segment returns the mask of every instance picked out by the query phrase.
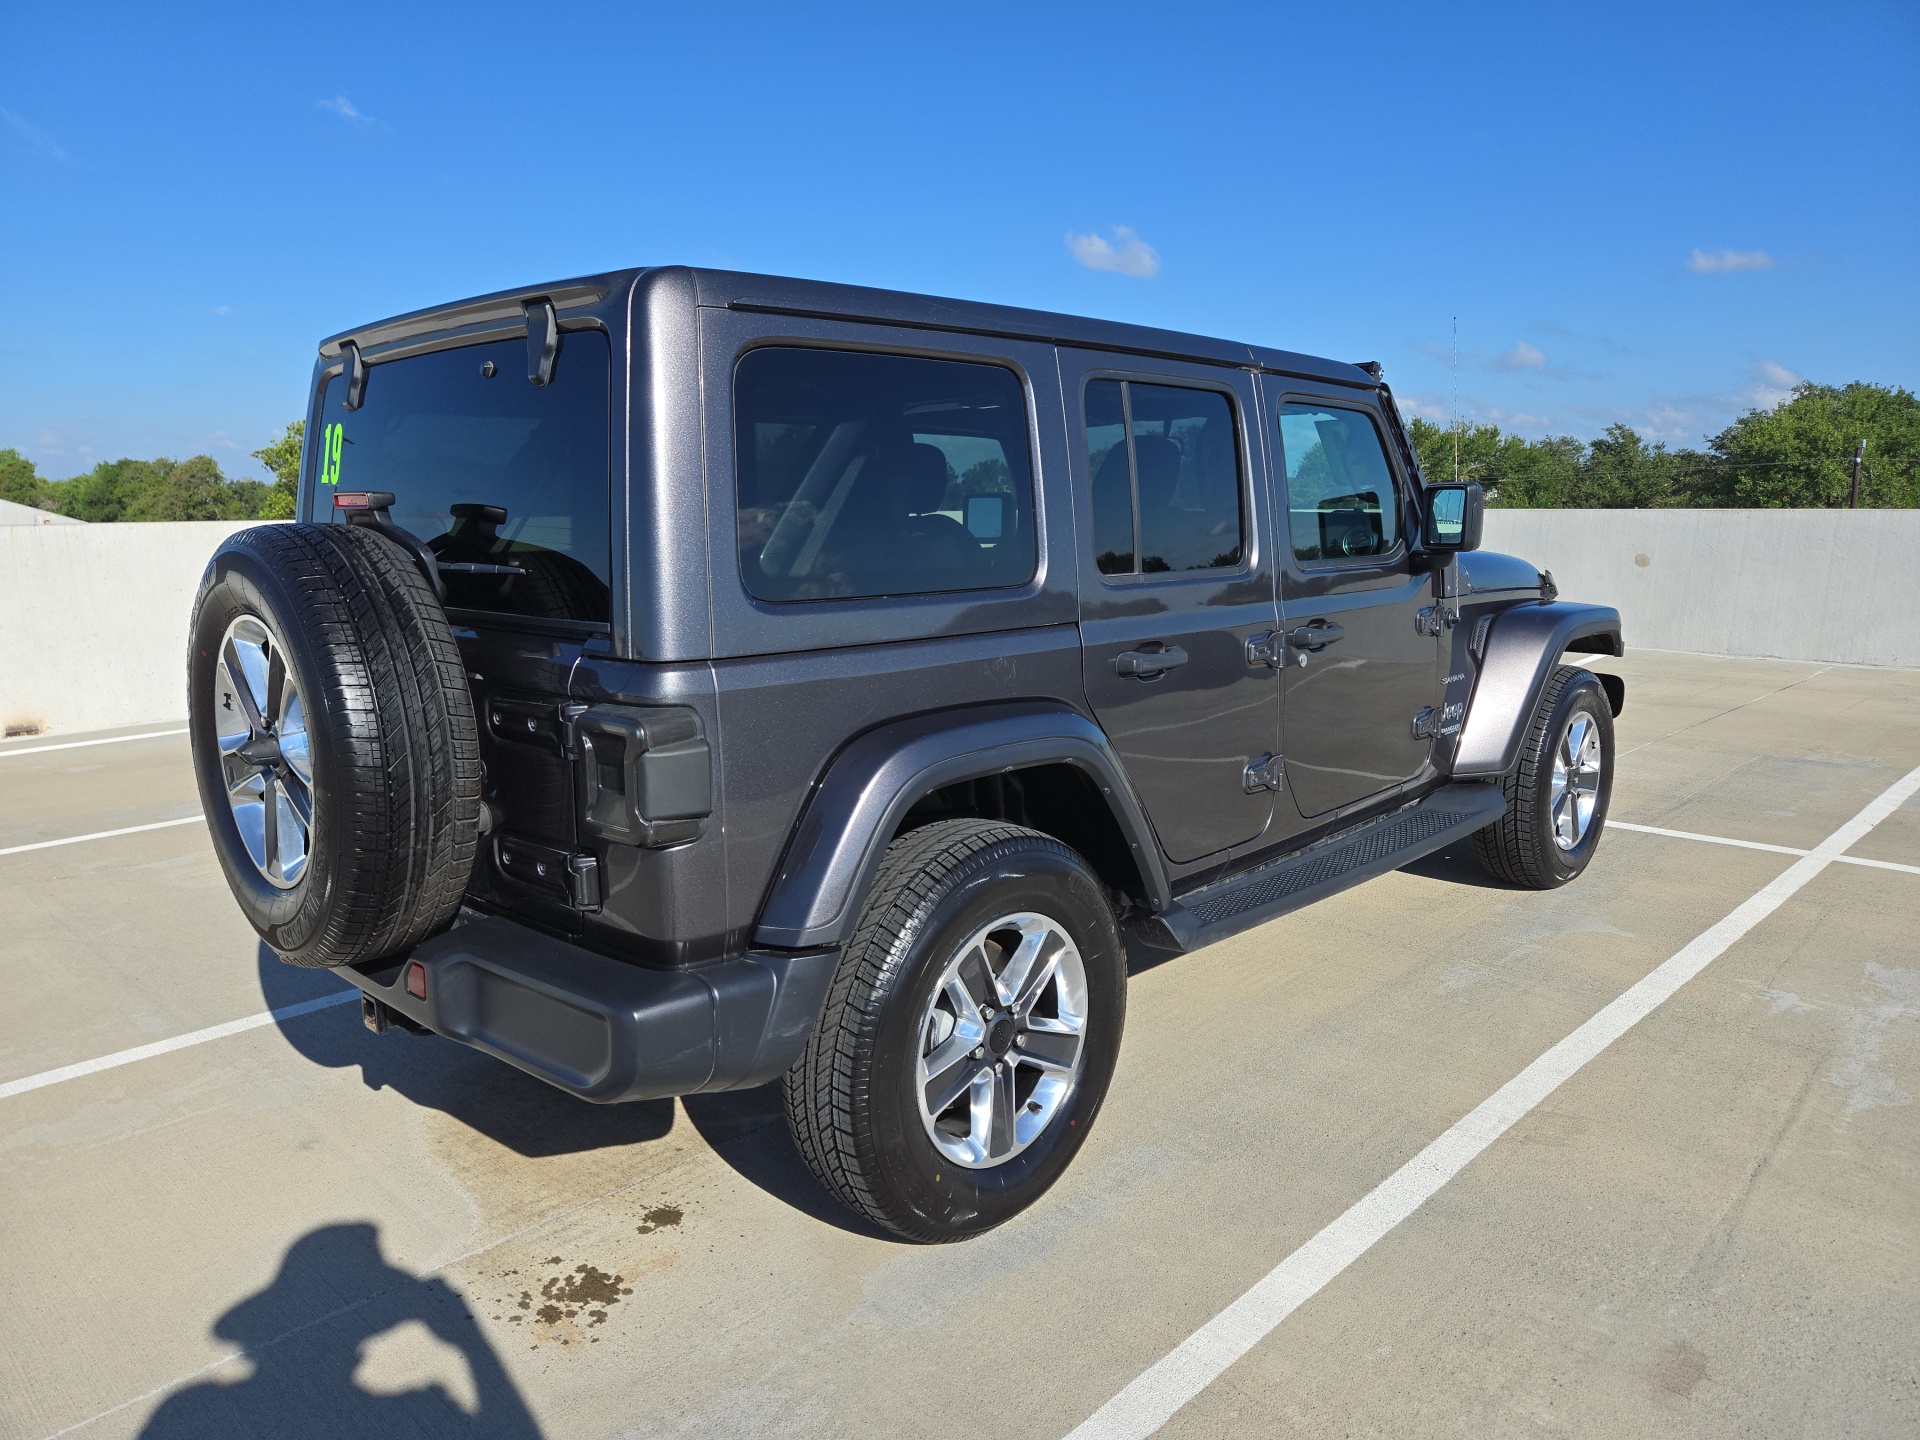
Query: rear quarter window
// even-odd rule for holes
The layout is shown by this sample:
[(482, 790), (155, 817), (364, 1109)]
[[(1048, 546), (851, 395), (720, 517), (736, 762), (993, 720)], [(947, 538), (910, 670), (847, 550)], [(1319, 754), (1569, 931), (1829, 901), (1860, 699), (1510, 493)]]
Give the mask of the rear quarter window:
[(362, 406), (347, 410), (345, 376), (331, 377), (322, 398), (313, 519), (339, 520), (330, 499), (338, 490), (393, 492), (392, 520), (424, 540), (440, 562), (450, 607), (546, 619), (607, 623), (610, 617), (610, 351), (606, 336), (597, 330), (565, 333), (550, 384), (538, 388), (528, 381), (526, 344), (517, 340), (447, 349), (369, 366)]
[(757, 599), (779, 602), (921, 594), (1022, 585), (1034, 576), (1037, 553), (1025, 394), (1018, 376), (999, 365), (836, 350), (768, 346), (744, 354), (735, 370), (736, 516), (742, 584)]

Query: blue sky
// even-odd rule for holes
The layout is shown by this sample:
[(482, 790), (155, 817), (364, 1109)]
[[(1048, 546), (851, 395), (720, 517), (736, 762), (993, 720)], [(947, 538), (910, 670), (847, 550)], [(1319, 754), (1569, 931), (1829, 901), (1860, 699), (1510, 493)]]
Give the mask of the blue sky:
[(247, 455), (301, 411), (316, 339), (365, 320), (466, 294), (625, 265), (682, 262), (818, 277), (1105, 316), (1383, 363), (1406, 408), (1443, 420), (1452, 412), (1451, 320), (1458, 315), (1460, 412), (1524, 432), (1592, 436), (1617, 419), (1674, 443), (1692, 443), (1802, 378), (1920, 384), (1920, 5), (1583, 6), (982, 4), (911, 7), (328, 5), (323, 7), (0, 5), (0, 436), (58, 478), (121, 455), (212, 453), (231, 474), (260, 473)]

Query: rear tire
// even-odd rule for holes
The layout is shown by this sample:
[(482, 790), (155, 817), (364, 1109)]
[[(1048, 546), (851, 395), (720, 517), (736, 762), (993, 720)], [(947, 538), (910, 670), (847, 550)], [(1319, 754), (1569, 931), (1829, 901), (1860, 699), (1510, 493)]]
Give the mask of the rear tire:
[[(1065, 1170), (1095, 1119), (1112, 1073), (1124, 1023), (1126, 964), (1113, 914), (1099, 880), (1079, 855), (1050, 836), (1004, 823), (956, 819), (913, 830), (892, 844), (835, 976), (820, 1023), (784, 1082), (786, 1112), (795, 1143), (817, 1178), (848, 1207), (905, 1238), (933, 1243), (963, 1239), (1003, 1223), (1036, 1201)], [(935, 1089), (952, 1099), (927, 1103)]]
[(1476, 854), (1483, 866), (1498, 879), (1529, 889), (1554, 889), (1581, 875), (1598, 847), (1609, 806), (1614, 754), (1612, 711), (1598, 677), (1583, 669), (1561, 666), (1552, 675), (1536, 707), (1515, 773), (1502, 782), (1508, 805), (1503, 817), (1474, 834)]
[[(212, 558), (195, 601), (188, 664), (190, 740), (202, 802), (215, 850), (236, 899), (261, 938), (288, 962), (335, 967), (403, 952), (452, 922), (465, 891), (477, 848), (481, 769), (471, 691), (444, 611), (410, 556), (383, 536), (361, 526), (292, 524), (255, 527), (229, 538)], [(266, 810), (277, 816), (261, 840)]]

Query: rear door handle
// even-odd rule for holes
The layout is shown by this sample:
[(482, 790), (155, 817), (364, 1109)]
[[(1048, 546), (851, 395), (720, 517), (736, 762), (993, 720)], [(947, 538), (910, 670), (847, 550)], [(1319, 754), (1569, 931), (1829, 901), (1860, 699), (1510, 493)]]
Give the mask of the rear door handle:
[(1122, 652), (1115, 657), (1113, 663), (1115, 671), (1122, 676), (1148, 677), (1160, 674), (1186, 664), (1189, 658), (1187, 652), (1179, 645), (1170, 645), (1157, 650), (1139, 650)]
[(1298, 627), (1288, 633), (1287, 642), (1293, 649), (1315, 652), (1340, 640), (1344, 635), (1344, 628), (1339, 624), (1328, 622), (1317, 622), (1311, 625)]

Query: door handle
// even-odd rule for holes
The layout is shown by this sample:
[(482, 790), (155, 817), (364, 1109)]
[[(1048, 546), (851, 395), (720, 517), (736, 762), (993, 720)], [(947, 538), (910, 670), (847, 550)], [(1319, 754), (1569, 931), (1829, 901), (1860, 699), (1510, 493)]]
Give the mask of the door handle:
[(1114, 669), (1120, 676), (1152, 677), (1186, 664), (1189, 658), (1186, 651), (1178, 645), (1170, 645), (1157, 650), (1132, 650), (1120, 653), (1113, 660)]
[(1297, 650), (1316, 652), (1340, 640), (1344, 634), (1344, 627), (1336, 623), (1326, 622), (1317, 622), (1311, 625), (1298, 627), (1290, 631), (1287, 636), (1287, 644)]

